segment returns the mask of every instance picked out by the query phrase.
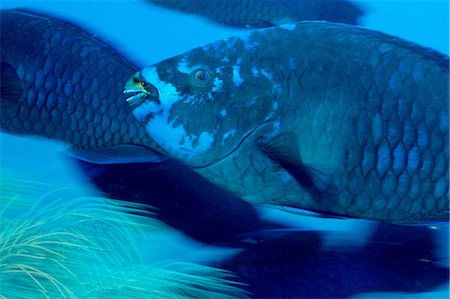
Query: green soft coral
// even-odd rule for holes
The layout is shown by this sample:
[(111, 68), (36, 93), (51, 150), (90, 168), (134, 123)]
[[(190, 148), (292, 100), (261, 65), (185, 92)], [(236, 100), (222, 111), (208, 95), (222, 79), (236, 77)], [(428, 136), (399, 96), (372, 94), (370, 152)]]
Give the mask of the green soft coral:
[(78, 196), (70, 189), (54, 189), (54, 187), (33, 182), (8, 179), (1, 177), (0, 210), (0, 298), (172, 298), (229, 298), (245, 296), (230, 273), (216, 268), (195, 264), (167, 261), (149, 265), (143, 263), (138, 243), (143, 241), (156, 242), (143, 236), (150, 230), (162, 230), (164, 226), (147, 215), (142, 205), (117, 201), (105, 198)]

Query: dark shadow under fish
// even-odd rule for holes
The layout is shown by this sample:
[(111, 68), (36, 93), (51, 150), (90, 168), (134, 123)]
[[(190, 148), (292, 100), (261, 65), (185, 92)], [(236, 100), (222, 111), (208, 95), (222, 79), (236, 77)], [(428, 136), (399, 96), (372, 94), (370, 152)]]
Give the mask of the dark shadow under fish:
[(167, 8), (193, 14), (201, 15), (219, 23), (229, 26), (248, 28), (258, 28), (269, 27), (287, 23), (291, 23), (306, 20), (321, 20), (353, 24), (358, 24), (360, 19), (364, 14), (363, 8), (349, 0), (198, 0), (194, 1), (180, 0), (146, 0), (152, 3)]
[(1, 118), (0, 125), (1, 131), (21, 135), (35, 135), (60, 140), (71, 144), (75, 156), (81, 159), (103, 163), (119, 162), (124, 158), (127, 162), (151, 161), (158, 158), (152, 149), (156, 148), (154, 142), (146, 133), (142, 125), (138, 123), (130, 113), (122, 93), (123, 83), (138, 69), (104, 43), (85, 31), (67, 22), (37, 13), (20, 10), (1, 11), (0, 69), (1, 73)]
[(77, 161), (95, 186), (110, 198), (146, 204), (154, 208), (155, 217), (189, 236), (199, 241), (210, 244), (232, 246), (239, 246), (241, 239), (236, 236), (260, 230), (269, 230), (283, 227), (261, 220), (254, 206), (228, 192), (215, 186), (183, 164), (174, 160), (166, 160), (156, 165), (151, 163), (99, 165), (82, 161)]
[(363, 247), (345, 245), (330, 247), (324, 247), (317, 232), (304, 232), (280, 234), (264, 234), (257, 238), (240, 254), (224, 262), (215, 265), (234, 272), (242, 282), (246, 284), (252, 298), (346, 298), (363, 293), (384, 292), (425, 292), (447, 282), (449, 278), (448, 266), (441, 266), (436, 257), (436, 249), (431, 228), (425, 227), (408, 227), (380, 224), (372, 239)]
[(448, 268), (441, 266), (436, 254), (436, 249), (431, 228), (425, 227), (409, 227), (381, 224), (365, 246), (346, 244), (325, 246), (320, 232), (308, 231), (293, 232), (288, 228), (278, 227), (260, 220), (253, 206), (218, 188), (213, 187), (202, 177), (172, 160), (165, 160), (156, 167), (152, 164), (99, 165), (81, 162), (84, 169), (96, 186), (110, 197), (153, 205), (158, 218), (193, 238), (202, 242), (235, 247), (244, 249), (239, 255), (212, 265), (234, 272), (250, 293), (252, 298), (347, 298), (358, 294), (372, 292), (424, 292), (448, 281), (449, 275)]

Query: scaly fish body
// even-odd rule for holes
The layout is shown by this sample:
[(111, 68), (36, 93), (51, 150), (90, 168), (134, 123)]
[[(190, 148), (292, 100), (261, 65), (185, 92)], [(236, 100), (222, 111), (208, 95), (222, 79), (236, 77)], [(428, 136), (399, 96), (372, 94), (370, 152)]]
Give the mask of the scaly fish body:
[[(138, 93), (127, 100), (137, 118), (146, 123), (148, 132), (161, 147), (218, 185), (255, 204), (288, 206), (353, 217), (382, 220), (397, 223), (417, 223), (425, 221), (447, 220), (449, 204), (448, 189), (448, 92), (449, 82), (448, 57), (399, 39), (364, 29), (322, 22), (305, 22), (261, 30), (241, 38), (236, 37), (210, 44), (146, 68), (129, 80), (125, 90)], [(149, 91), (151, 84), (160, 92)]]
[(169, 0), (147, 0), (152, 3), (167, 8), (204, 16), (216, 22), (230, 26), (240, 27), (249, 28), (247, 27), (260, 28), (306, 20), (323, 20), (353, 24), (357, 24), (359, 19), (364, 13), (362, 9), (357, 5), (347, 0), (225, 0), (201, 0), (191, 1)]
[(130, 114), (122, 93), (123, 84), (137, 69), (109, 47), (77, 27), (60, 20), (25, 11), (2, 11), (1, 19), (1, 131), (23, 135), (36, 135), (64, 141), (72, 144), (76, 156), (89, 161), (108, 162), (124, 156), (128, 159), (135, 155), (136, 160), (144, 159), (156, 145), (146, 133), (144, 127)]

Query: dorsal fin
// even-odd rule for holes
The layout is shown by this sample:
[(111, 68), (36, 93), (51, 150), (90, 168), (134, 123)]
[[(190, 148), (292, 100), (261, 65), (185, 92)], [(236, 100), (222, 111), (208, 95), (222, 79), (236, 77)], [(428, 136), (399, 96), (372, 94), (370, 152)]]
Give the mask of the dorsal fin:
[(320, 21), (308, 21), (300, 23), (305, 25), (312, 24), (321, 25), (319, 26), (344, 30), (349, 32), (353, 35), (357, 35), (370, 36), (370, 38), (375, 39), (383, 43), (391, 44), (396, 47), (400, 47), (413, 52), (422, 56), (423, 58), (433, 62), (440, 67), (449, 72), (449, 56), (432, 49), (404, 39), (378, 31), (374, 30), (370, 30), (363, 28), (346, 24)]

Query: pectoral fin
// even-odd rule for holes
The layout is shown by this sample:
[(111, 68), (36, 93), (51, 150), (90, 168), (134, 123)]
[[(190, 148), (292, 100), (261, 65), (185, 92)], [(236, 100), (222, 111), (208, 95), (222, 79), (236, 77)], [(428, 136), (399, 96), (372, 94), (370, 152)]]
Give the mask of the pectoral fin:
[(137, 163), (158, 163), (169, 158), (143, 146), (130, 144), (124, 144), (110, 147), (106, 147), (94, 149), (73, 149), (71, 152), (72, 156), (80, 160), (97, 164), (114, 164)]
[(307, 190), (314, 193), (323, 193), (329, 188), (332, 178), (331, 170), (323, 166), (304, 164), (301, 159), (297, 138), (294, 133), (290, 132), (283, 133), (267, 140), (261, 140), (258, 145), (265, 154), (274, 161), (281, 165), (288, 172)]

